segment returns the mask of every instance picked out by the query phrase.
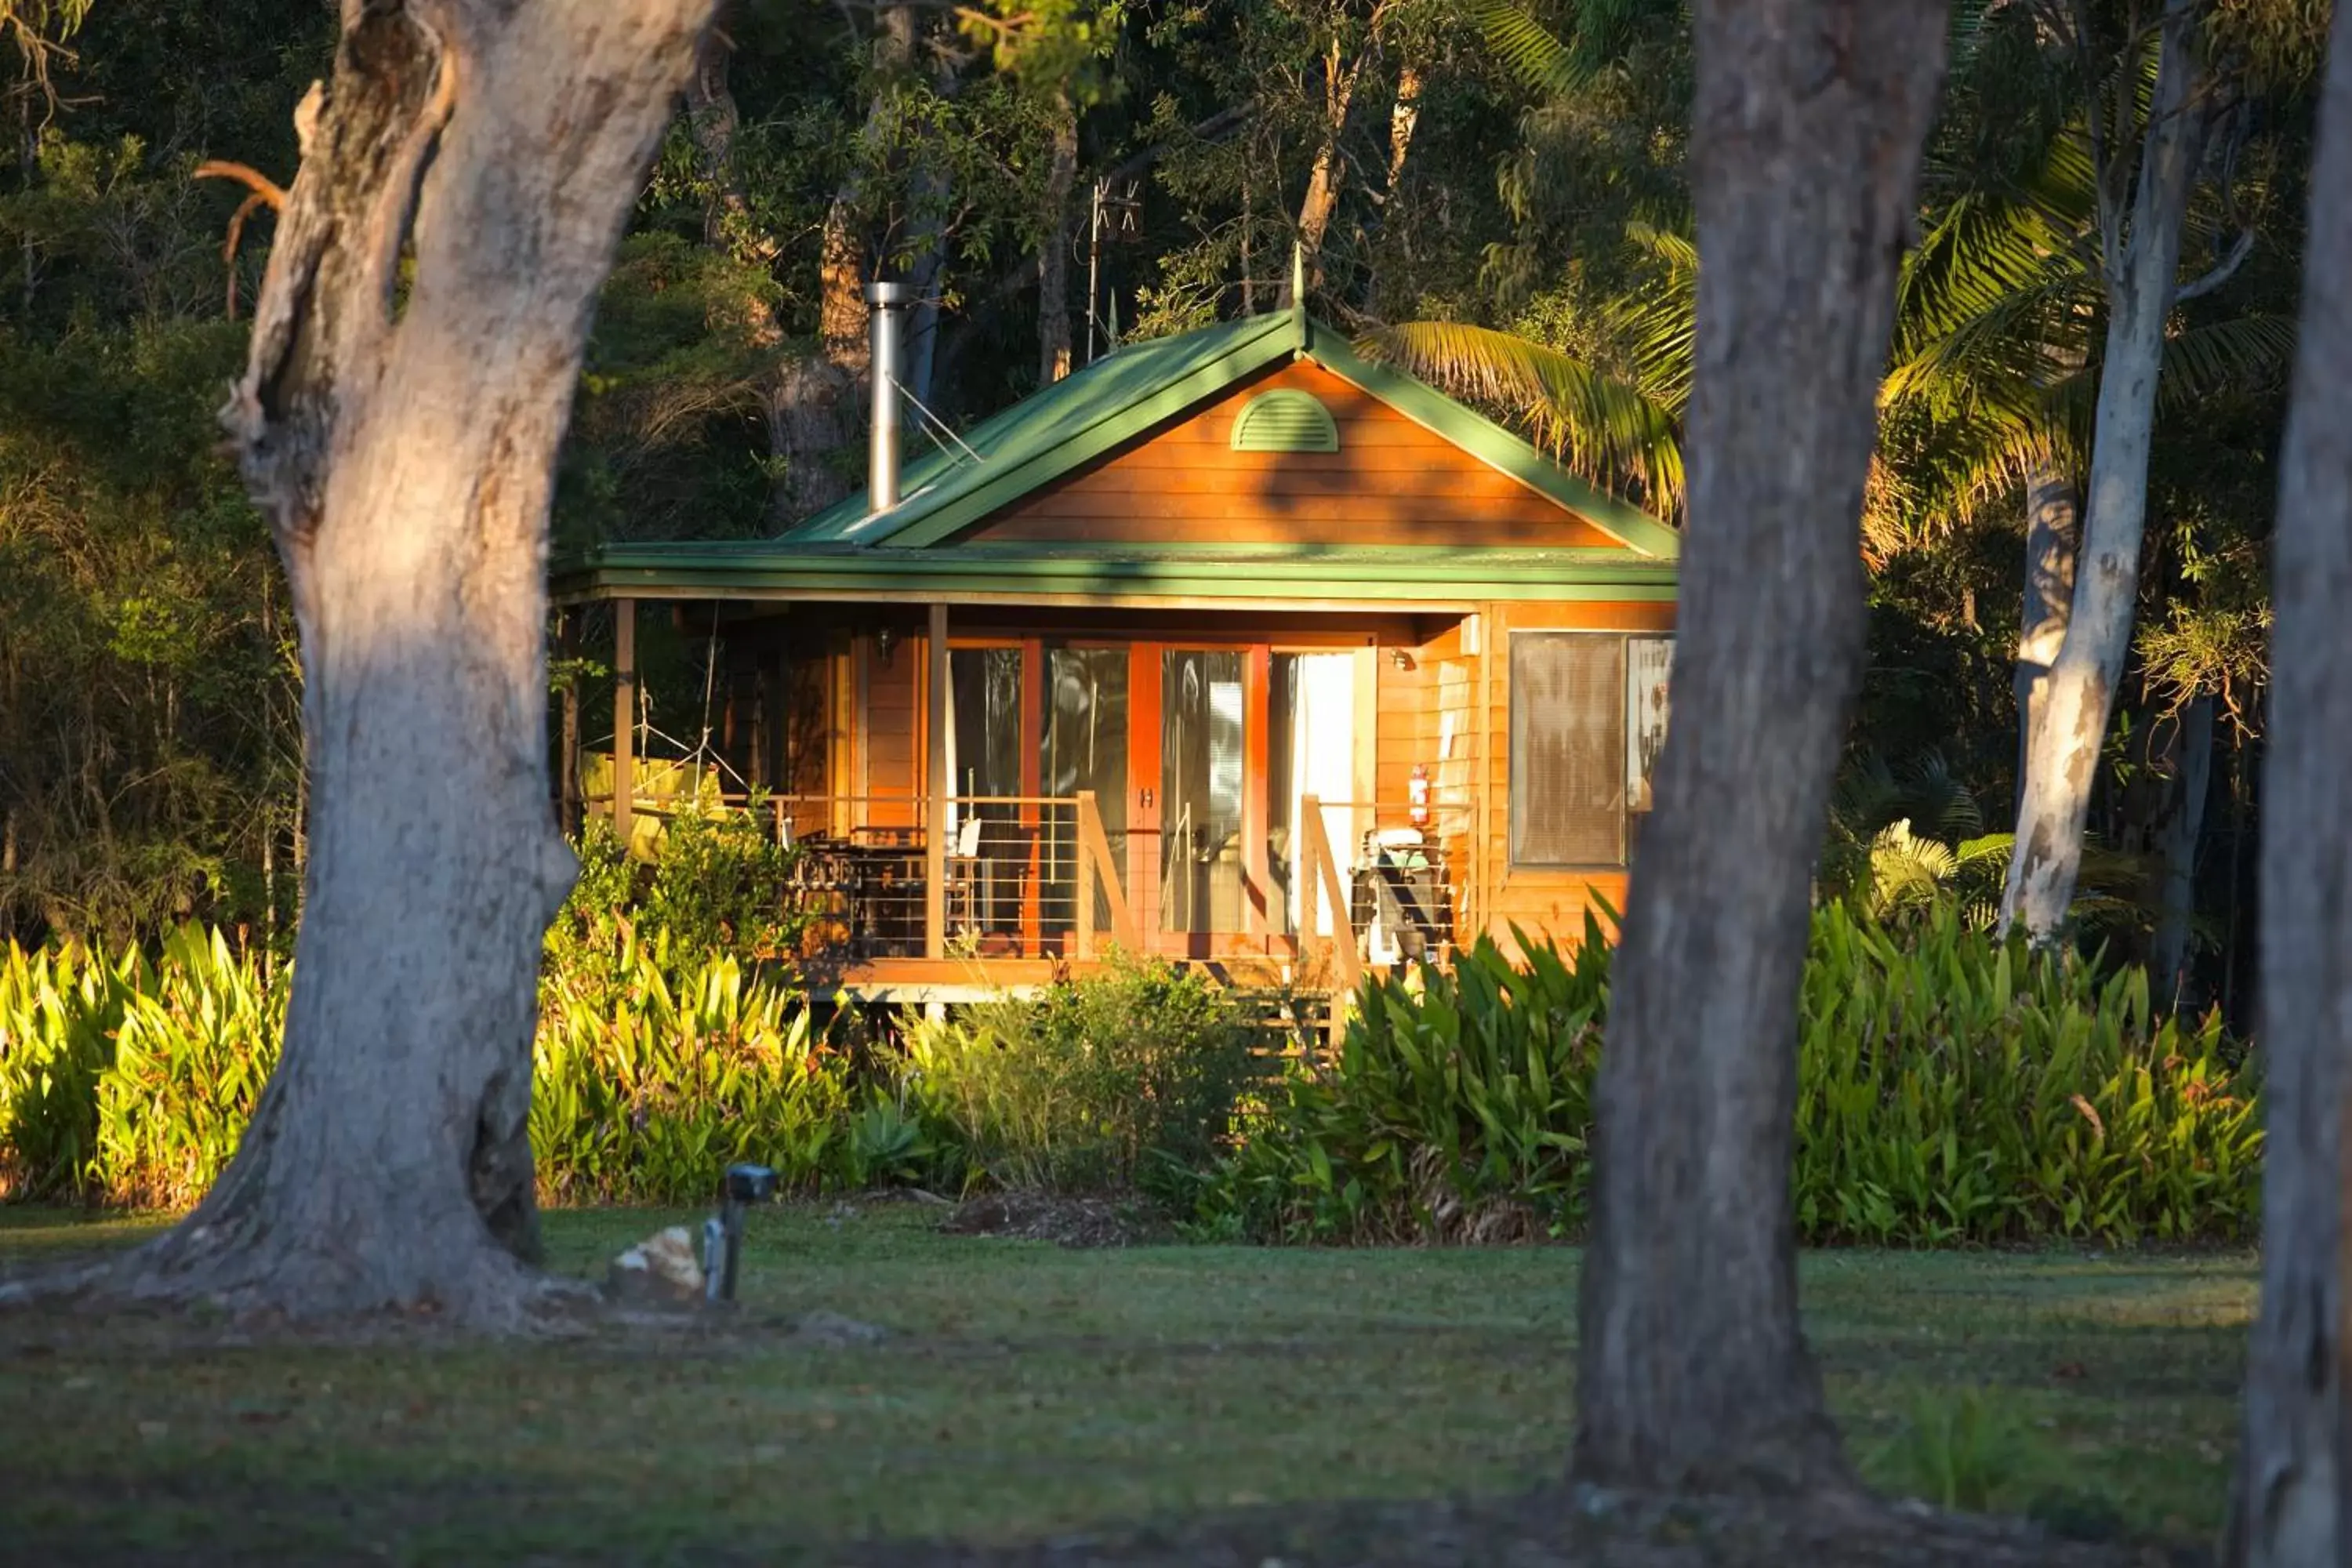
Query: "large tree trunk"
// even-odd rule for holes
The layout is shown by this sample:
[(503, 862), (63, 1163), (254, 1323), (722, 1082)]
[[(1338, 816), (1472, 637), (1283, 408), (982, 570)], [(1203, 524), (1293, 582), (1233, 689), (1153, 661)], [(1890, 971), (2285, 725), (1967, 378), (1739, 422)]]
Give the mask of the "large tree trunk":
[[(1337, 207), (1345, 170), (1342, 143), (1356, 84), (1364, 58), (1343, 64), (1339, 45), (1334, 39), (1324, 60), (1326, 98), (1324, 126), (1298, 215), (1297, 241), (1309, 289), (1320, 282), (1320, 252)], [(1291, 276), (1286, 273), (1276, 302), (1279, 309), (1293, 305)]]
[(2021, 923), (2038, 941), (2049, 941), (2063, 925), (2075, 891), (2093, 786), (2129, 647), (2136, 608), (2151, 443), (2166, 324), (2175, 295), (2183, 221), (2201, 140), (2194, 99), (2200, 68), (2196, 55), (2197, 0), (2168, 0), (2157, 84), (2126, 233), (2118, 209), (2105, 209), (2109, 311), (2095, 426), (2088, 504), (2070, 624), (2043, 686), (2031, 733), (2016, 837), (2001, 908), (2002, 928)]
[(1039, 305), (1038, 331), (1040, 384), (1049, 384), (1066, 376), (1071, 370), (1071, 321), (1068, 300), (1069, 229), (1068, 205), (1075, 184), (1079, 150), (1077, 114), (1066, 90), (1055, 95), (1052, 152), (1045, 193), (1046, 221), (1038, 255)]
[(1937, 0), (1698, 0), (1694, 184), (1700, 268), (1687, 531), (1671, 729), (1633, 883), (1600, 1081), (1592, 1233), (1582, 1285), (1576, 1471), (1595, 1481), (1658, 1486), (1844, 1487), (1852, 1483), (1799, 1322), (1790, 1194), (1797, 994), (1809, 939), (1810, 873), (1823, 832), (1836, 753), (1864, 654), (1859, 527), (1900, 255), (1911, 229), (1916, 175), (1943, 70), (1945, 8)]
[(2345, 1563), (2347, 1489), (2344, 1318), (2348, 1256), (2344, 1217), (2347, 1056), (2352, 1045), (2352, 819), (2344, 812), (2345, 781), (2352, 758), (2352, 285), (2339, 261), (2352, 253), (2352, 26), (2341, 7), (2335, 16), (2312, 180), (2297, 363), (2283, 454), (2274, 558), (2273, 690), (2262, 805), (2260, 1036), (2265, 1058), (2263, 1293), (2248, 1360), (2244, 1439), (2225, 1555), (2238, 1568), (2290, 1568)]
[[(134, 1295), (211, 1298), (308, 1314), (423, 1305), (481, 1325), (512, 1323), (540, 1289), (529, 1115), (539, 944), (573, 872), (548, 811), (544, 570), (552, 470), (596, 298), (710, 0), (348, 1), (331, 82), (313, 89), (296, 117), (304, 153), (265, 279), (246, 373), (224, 413), (250, 489), (273, 526), (290, 581), (302, 648), (312, 846), (283, 1054), (229, 1171), (191, 1217), (122, 1264), (117, 1281)], [(404, 250), (414, 256), (414, 283), (398, 298)]]
[(2160, 917), (2151, 945), (2150, 967), (2161, 998), (2175, 1009), (2186, 1005), (2195, 906), (2195, 879), (2210, 776), (2215, 703), (2210, 696), (2198, 696), (2185, 705), (2172, 728), (2167, 809), (2156, 837), (2161, 873)]
[(2013, 685), (2019, 718), (2018, 765), (2015, 804), (2021, 807), (2032, 756), (2031, 739), (2051, 668), (2063, 644), (2071, 619), (2080, 541), (2080, 494), (2072, 474), (2054, 462), (2039, 466), (2027, 480), (2025, 570), (2019, 643)]

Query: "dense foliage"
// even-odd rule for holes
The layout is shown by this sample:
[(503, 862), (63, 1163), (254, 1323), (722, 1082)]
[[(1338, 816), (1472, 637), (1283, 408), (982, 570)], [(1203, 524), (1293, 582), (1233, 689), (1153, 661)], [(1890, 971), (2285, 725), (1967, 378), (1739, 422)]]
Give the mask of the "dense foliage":
[[(663, 147), (603, 301), (560, 477), (559, 540), (766, 533), (845, 488), (858, 466), (855, 348), (838, 331), (860, 278), (888, 270), (918, 286), (908, 385), (948, 425), (982, 416), (1113, 340), (1273, 307), (1301, 245), (1317, 311), (1419, 363), (1629, 497), (1673, 512), (1689, 346), (1688, 9), (1677, 0), (1284, 0), (953, 9), (732, 0), (723, 39)], [(0, 105), (19, 150), (0, 178), (0, 936), (149, 943), (192, 918), (282, 950), (307, 849), (290, 621), (266, 534), (217, 451), (212, 411), (234, 366), (272, 230), (266, 208), (247, 214), (229, 265), (221, 248), (247, 188), (194, 174), (207, 158), (289, 177), (293, 106), (332, 47), (334, 9), (308, 0), (217, 8), (185, 0), (68, 0), (20, 9), (0, 45)], [(1970, 837), (1998, 835), (2014, 792), (2022, 468), (2038, 455), (2078, 461), (2096, 390), (2102, 303), (2084, 268), (2091, 229), (2073, 69), (2017, 27), (2021, 8), (1967, 6), (1906, 299), (1870, 513), (1874, 659), (1854, 727), (1855, 750), (1914, 765), (1931, 750), (1986, 807)], [(2216, 11), (2238, 111), (2218, 126), (2190, 216), (2189, 267), (2223, 274), (2177, 312), (2158, 436), (2138, 645), (2092, 823), (2105, 855), (2095, 939), (2135, 958), (2188, 941), (2187, 993), (2240, 1018), (2267, 611), (2263, 582), (2280, 375), (2290, 344), (2316, 9), (2303, 0), (2235, 0)], [(653, 728), (692, 749), (716, 653), (649, 616), (639, 655)], [(2213, 718), (2210, 803), (2174, 787)], [(609, 672), (567, 666), (590, 716), (609, 712)], [(1914, 835), (1958, 851), (1964, 838), (1915, 819)]]
[(972, 1173), (1001, 1186), (1087, 1192), (1139, 1188), (1165, 1198), (1181, 1196), (1218, 1154), (1241, 1098), (1262, 1076), (1261, 1038), (1234, 992), (1199, 970), (1116, 956), (1105, 969), (1082, 980), (1061, 979), (1032, 997), (1003, 997), (963, 1010), (959, 1017), (915, 1026), (906, 1043), (906, 1058), (916, 1100), (961, 1150)]
[[(709, 929), (659, 924), (644, 899), (612, 921), (576, 907), (550, 944), (537, 1047), (531, 1133), (549, 1201), (700, 1202), (732, 1160), (770, 1163), (801, 1194), (909, 1182), (955, 1193), (982, 1186), (1086, 1193), (1141, 1189), (1205, 1236), (1288, 1241), (1496, 1242), (1574, 1234), (1582, 1219), (1595, 1068), (1609, 996), (1609, 950), (1596, 923), (1570, 954), (1536, 946), (1518, 963), (1485, 942), (1452, 967), (1368, 980), (1336, 1053), (1278, 1051), (1286, 1039), (1200, 972), (1132, 959), (878, 1041), (820, 1008), (778, 968), (739, 961)], [(2216, 1016), (2189, 1026), (2152, 1007), (2146, 973), (1994, 943), (1945, 900), (1887, 922), (1834, 903), (1819, 913), (1803, 995), (1794, 1184), (1798, 1226), (1812, 1241), (1934, 1246), (2088, 1237), (2112, 1242), (2242, 1238), (2253, 1230), (2261, 1140), (2252, 1074)], [(274, 1061), (289, 973), (261, 952), (189, 926), (150, 958), (138, 950), (6, 949), (0, 960), (0, 1194), (174, 1207), (194, 1203), (225, 1165)]]
[[(2184, 1025), (2151, 1007), (2146, 973), (1997, 942), (1965, 925), (1948, 901), (1906, 928), (1890, 928), (1833, 903), (1817, 914), (1800, 1022), (1795, 1211), (1809, 1240), (1922, 1246), (2089, 1237), (2112, 1242), (2245, 1237), (2256, 1227), (2260, 1133), (2252, 1074), (2215, 1016)], [(1209, 1231), (1273, 1239), (1470, 1241), (1576, 1231), (1583, 1214), (1593, 1081), (1608, 995), (1608, 950), (1595, 923), (1571, 960), (1538, 947), (1522, 965), (1484, 942), (1453, 968), (1369, 981), (1335, 1061), (1300, 1064), (1251, 1121), (1201, 1202)]]

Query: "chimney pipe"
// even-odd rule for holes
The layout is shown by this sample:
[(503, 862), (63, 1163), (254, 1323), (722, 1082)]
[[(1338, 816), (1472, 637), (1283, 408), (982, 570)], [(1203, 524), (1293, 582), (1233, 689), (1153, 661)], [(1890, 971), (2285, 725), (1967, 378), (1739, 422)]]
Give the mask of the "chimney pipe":
[(894, 510), (900, 500), (901, 436), (898, 402), (902, 316), (908, 295), (908, 285), (895, 281), (875, 281), (865, 286), (864, 296), (870, 308), (870, 362), (871, 407), (869, 436), (868, 516)]

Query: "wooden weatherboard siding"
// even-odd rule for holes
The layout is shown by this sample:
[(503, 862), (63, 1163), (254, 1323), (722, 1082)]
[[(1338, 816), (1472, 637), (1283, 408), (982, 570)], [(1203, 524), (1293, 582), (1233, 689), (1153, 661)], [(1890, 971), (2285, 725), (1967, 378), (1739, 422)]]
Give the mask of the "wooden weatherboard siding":
[[(1315, 363), (1297, 362), (1266, 371), (1093, 463), (1002, 509), (961, 536), (968, 542), (1232, 543), (1235, 544), (1517, 546), (1622, 549), (1617, 539)], [(1252, 397), (1272, 389), (1307, 392), (1325, 403), (1339, 427), (1339, 449), (1334, 453), (1235, 451), (1231, 445), (1234, 420)]]

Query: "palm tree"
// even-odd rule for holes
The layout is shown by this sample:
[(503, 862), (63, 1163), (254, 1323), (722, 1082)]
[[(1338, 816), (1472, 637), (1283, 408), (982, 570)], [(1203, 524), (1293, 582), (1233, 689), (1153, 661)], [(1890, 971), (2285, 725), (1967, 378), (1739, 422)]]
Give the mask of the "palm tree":
[[(2103, 328), (2091, 165), (2079, 138), (2059, 136), (2021, 190), (1961, 192), (1944, 206), (1903, 269), (1892, 362), (1881, 395), (1882, 438), (1864, 516), (1864, 549), (1874, 563), (1930, 541), (2007, 501), (2037, 473), (2080, 474), (2087, 457)], [(1522, 331), (1442, 320), (1373, 326), (1359, 340), (1362, 352), (1504, 411), (1580, 474), (1674, 521), (1679, 514), (1684, 468), (1680, 439), (1690, 383), (1697, 258), (1689, 236), (1635, 223), (1625, 236), (1642, 281), (1633, 291), (1603, 300), (1579, 322), (1581, 353)], [(2185, 406), (2225, 385), (2276, 378), (2292, 357), (2294, 324), (2286, 316), (2253, 311), (2179, 328), (2166, 342), (2159, 392), (2167, 406)], [(1483, 14), (1491, 45), (1534, 82), (1549, 86), (1569, 70), (1565, 45), (1530, 42), (1548, 34), (1508, 0), (1492, 0)]]

